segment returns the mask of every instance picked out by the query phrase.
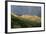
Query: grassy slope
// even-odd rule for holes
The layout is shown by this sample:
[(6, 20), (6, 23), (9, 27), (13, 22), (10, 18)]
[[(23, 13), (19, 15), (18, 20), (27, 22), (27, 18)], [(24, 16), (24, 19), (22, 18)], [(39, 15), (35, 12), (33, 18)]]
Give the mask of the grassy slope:
[(11, 15), (11, 28), (21, 28), (32, 27), (40, 27), (41, 26), (41, 22), (37, 20), (41, 20), (40, 19), (36, 19), (36, 16), (35, 19), (33, 15), (33, 17), (28, 16), (28, 18), (26, 15), (24, 19), (23, 17), (23, 16), (18, 17), (20, 16), (17, 17), (13, 15)]

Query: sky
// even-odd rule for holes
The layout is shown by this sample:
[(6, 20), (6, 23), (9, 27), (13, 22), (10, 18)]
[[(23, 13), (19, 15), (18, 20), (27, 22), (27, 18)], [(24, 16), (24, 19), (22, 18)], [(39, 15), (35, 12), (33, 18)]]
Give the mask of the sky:
[(17, 15), (28, 15), (37, 16), (41, 16), (41, 7), (39, 6), (21, 6), (15, 5), (11, 5), (11, 14), (12, 12), (15, 13)]

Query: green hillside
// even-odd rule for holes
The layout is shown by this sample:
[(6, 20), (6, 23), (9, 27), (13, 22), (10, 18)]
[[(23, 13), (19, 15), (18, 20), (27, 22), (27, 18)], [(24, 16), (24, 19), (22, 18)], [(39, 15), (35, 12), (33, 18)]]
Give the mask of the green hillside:
[(11, 28), (25, 28), (36, 27), (41, 27), (41, 24), (40, 17), (34, 16), (30, 17), (32, 16), (24, 16), (24, 19), (23, 16), (17, 16), (17, 17), (11, 14)]

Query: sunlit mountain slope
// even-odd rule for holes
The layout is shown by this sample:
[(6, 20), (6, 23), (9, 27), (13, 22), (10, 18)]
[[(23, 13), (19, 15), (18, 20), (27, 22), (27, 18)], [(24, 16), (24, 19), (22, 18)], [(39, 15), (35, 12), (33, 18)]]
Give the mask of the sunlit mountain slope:
[(13, 13), (11, 15), (11, 24), (12, 28), (21, 28), (32, 27), (40, 27), (41, 25), (41, 18), (37, 16), (33, 16), (27, 15), (18, 16)]

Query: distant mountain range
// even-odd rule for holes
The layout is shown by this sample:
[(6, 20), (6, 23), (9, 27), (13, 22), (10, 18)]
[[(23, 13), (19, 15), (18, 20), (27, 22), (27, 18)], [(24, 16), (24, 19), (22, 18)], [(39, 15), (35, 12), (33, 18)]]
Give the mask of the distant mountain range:
[(41, 16), (41, 7), (39, 6), (21, 6), (11, 5), (11, 13), (14, 13), (19, 16), (24, 15), (28, 15), (37, 16)]

